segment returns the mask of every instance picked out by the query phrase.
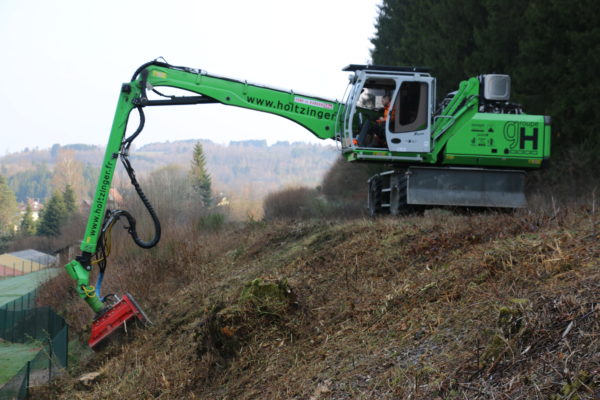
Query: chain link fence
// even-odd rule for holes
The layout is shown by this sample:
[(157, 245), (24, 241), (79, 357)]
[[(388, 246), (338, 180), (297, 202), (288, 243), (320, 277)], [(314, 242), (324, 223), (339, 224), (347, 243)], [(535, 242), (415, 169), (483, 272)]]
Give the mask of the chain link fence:
[(26, 363), (13, 378), (0, 387), (0, 400), (26, 399), (29, 386), (44, 384), (48, 382), (54, 377), (62, 373), (68, 367), (68, 327), (63, 319), (48, 307), (35, 307), (36, 290), (22, 297), (0, 307), (0, 339), (6, 342), (15, 343), (34, 343), (37, 353), (34, 358)]

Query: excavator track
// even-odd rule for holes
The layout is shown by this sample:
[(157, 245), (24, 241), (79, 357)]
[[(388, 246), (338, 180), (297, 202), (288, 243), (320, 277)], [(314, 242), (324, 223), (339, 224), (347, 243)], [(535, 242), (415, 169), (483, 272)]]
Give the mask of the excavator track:
[(370, 215), (374, 217), (383, 214), (400, 215), (413, 212), (424, 206), (482, 207), (491, 208), (521, 208), (526, 206), (525, 187), (525, 172), (518, 170), (509, 170), (474, 168), (444, 167), (410, 167), (405, 170), (391, 170), (374, 175), (368, 181), (369, 186), (368, 207)]

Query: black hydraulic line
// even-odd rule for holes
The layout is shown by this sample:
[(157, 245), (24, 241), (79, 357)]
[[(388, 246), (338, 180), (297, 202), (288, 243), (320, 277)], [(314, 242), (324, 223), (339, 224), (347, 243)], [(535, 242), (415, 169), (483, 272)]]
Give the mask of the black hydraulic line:
[(134, 81), (141, 72), (148, 67), (154, 65), (167, 68), (171, 68), (172, 67), (170, 64), (154, 60), (152, 61), (151, 61), (141, 65), (134, 73), (132, 77), (131, 81)]
[(126, 217), (129, 223), (128, 231), (136, 244), (140, 247), (147, 249), (154, 247), (160, 240), (161, 234), (161, 226), (157, 215), (153, 207), (143, 191), (136, 178), (135, 173), (126, 155), (122, 154), (121, 156), (121, 160), (130, 178), (130, 180), (142, 202), (153, 220), (155, 231), (154, 237), (148, 242), (142, 240), (137, 233), (136, 226), (136, 220), (130, 213), (124, 210), (118, 210), (117, 217), (122, 215)]
[(134, 73), (132, 77), (131, 81), (134, 81), (143, 70), (150, 66), (156, 66), (184, 71), (198, 73), (199, 69), (195, 69), (183, 66), (176, 66), (163, 62), (154, 60), (141, 65)]
[(139, 114), (140, 120), (140, 122), (137, 128), (128, 138), (124, 139), (122, 143), (122, 148), (125, 150), (121, 152), (123, 153), (124, 151), (127, 155), (128, 154), (129, 148), (133, 140), (140, 134), (143, 129), (145, 125), (145, 115), (141, 106), (138, 106), (137, 109)]
[(120, 158), (130, 179), (130, 180), (142, 202), (149, 213), (153, 221), (155, 232), (153, 239), (149, 241), (143, 241), (137, 233), (136, 226), (136, 220), (129, 212), (122, 210), (113, 211), (112, 218), (118, 218), (125, 215), (129, 223), (128, 231), (136, 244), (140, 247), (147, 249), (153, 247), (159, 242), (161, 235), (161, 226), (157, 215), (153, 207), (140, 186), (135, 175), (135, 172), (128, 158), (131, 144), (136, 137), (140, 134), (144, 127), (145, 123), (145, 117), (142, 106), (137, 107), (140, 118), (140, 122), (138, 128), (127, 138), (123, 140), (120, 154)]
[(146, 100), (144, 103), (145, 106), (175, 105), (180, 105), (203, 104), (208, 104), (219, 103), (219, 101), (207, 96), (182, 96), (178, 97), (174, 96), (166, 100)]

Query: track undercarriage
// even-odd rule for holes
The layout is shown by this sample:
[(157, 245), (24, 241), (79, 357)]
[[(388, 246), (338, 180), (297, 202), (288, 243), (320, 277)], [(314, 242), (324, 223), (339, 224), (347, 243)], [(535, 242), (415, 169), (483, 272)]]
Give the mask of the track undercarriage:
[(524, 171), (494, 169), (447, 167), (410, 167), (402, 170), (391, 170), (374, 175), (369, 179), (368, 208), (371, 216), (382, 214), (398, 215), (413, 212), (419, 207), (436, 206), (503, 208), (521, 208), (526, 206), (525, 187), (525, 175)]

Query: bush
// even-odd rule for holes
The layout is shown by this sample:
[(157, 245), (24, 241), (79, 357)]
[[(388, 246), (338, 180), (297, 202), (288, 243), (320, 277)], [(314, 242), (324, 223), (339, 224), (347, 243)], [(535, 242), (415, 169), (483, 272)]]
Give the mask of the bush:
[(220, 213), (215, 213), (213, 212), (206, 215), (201, 216), (199, 220), (199, 229), (203, 231), (214, 232), (220, 231), (223, 227), (225, 223), (226, 219), (225, 215)]
[(318, 199), (318, 191), (305, 187), (298, 187), (285, 189), (281, 191), (269, 194), (265, 199), (263, 203), (264, 215), (264, 219), (293, 218), (310, 218), (318, 216), (321, 212), (323, 207), (322, 200)]

